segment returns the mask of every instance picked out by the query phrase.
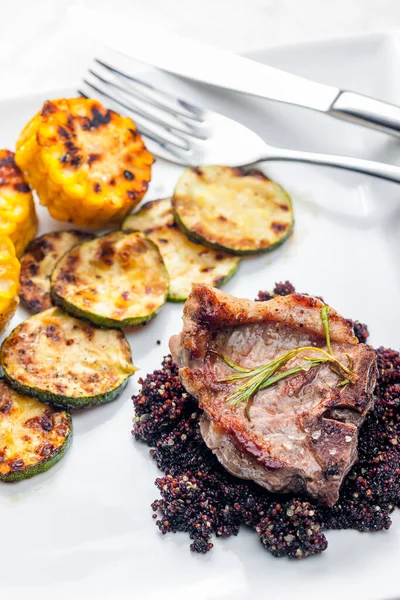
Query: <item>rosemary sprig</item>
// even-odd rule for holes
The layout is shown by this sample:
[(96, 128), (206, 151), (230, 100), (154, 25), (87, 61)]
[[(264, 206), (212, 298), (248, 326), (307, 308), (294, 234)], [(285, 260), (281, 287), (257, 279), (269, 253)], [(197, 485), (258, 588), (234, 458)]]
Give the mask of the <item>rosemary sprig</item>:
[[(257, 392), (272, 386), (284, 379), (291, 377), (296, 374), (327, 363), (332, 371), (344, 379), (337, 386), (343, 387), (356, 380), (357, 376), (353, 371), (353, 362), (348, 355), (349, 363), (347, 367), (333, 354), (331, 346), (329, 327), (328, 307), (324, 305), (321, 310), (321, 318), (325, 334), (327, 350), (312, 346), (301, 347), (289, 351), (267, 363), (253, 369), (244, 368), (222, 355), (214, 351), (209, 351), (216, 355), (236, 373), (219, 380), (216, 383), (226, 383), (243, 380), (242, 384), (237, 387), (234, 392), (227, 397), (226, 401), (235, 406), (243, 402), (247, 403), (245, 409), (246, 416), (250, 421), (249, 408), (249, 402)], [(304, 364), (279, 372), (287, 363), (300, 354), (309, 351), (314, 352), (314, 356), (307, 355), (303, 356)]]
[(327, 349), (328, 347), (329, 354), (333, 355), (331, 347), (330, 339), (329, 322), (328, 308), (325, 304), (321, 309), (321, 318), (325, 334)]

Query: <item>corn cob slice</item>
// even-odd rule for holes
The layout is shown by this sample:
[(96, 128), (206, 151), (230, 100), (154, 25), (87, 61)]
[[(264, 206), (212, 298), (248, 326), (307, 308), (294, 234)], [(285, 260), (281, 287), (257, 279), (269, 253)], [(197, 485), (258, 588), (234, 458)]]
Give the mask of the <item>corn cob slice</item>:
[(98, 101), (84, 98), (51, 100), (45, 103), (41, 111), (26, 125), (17, 142), (16, 160), (31, 186), (37, 192), (41, 203), (47, 207), (54, 218), (61, 221), (70, 221), (81, 226), (100, 227), (110, 222), (118, 222), (138, 203), (146, 192), (151, 175), (152, 155), (146, 149), (133, 121), (103, 107)]
[(24, 179), (21, 171), (16, 165), (14, 153), (7, 150), (0, 150), (0, 236), (5, 235), (9, 237), (14, 244), (17, 256), (20, 257), (28, 244), (36, 236), (37, 226), (37, 220), (33, 198), (29, 186)]
[(0, 236), (0, 331), (4, 329), (8, 322), (12, 317), (18, 305), (19, 279), (20, 265), (15, 253), (15, 249), (11, 239), (5, 236)]

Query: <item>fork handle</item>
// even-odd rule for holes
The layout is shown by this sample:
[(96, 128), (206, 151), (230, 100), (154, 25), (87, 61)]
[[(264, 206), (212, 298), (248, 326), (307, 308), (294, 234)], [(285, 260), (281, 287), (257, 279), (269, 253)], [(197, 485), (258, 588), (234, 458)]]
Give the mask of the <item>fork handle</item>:
[(339, 168), (369, 175), (378, 178), (398, 183), (400, 183), (400, 167), (394, 165), (361, 159), (356, 158), (294, 150), (274, 148), (270, 155), (260, 160), (260, 162), (267, 161), (284, 161), (306, 163)]

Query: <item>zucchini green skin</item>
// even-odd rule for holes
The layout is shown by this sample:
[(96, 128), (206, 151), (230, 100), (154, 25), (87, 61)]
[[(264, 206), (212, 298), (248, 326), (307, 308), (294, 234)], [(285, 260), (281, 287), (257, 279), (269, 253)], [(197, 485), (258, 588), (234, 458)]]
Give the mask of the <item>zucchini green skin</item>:
[[(52, 287), (51, 291), (51, 295), (53, 302), (67, 313), (75, 317), (87, 320), (93, 324), (104, 328), (121, 329), (128, 327), (146, 323), (157, 315), (162, 306), (161, 306), (155, 311), (149, 315), (135, 318), (129, 318), (121, 320), (117, 320), (84, 310), (72, 304), (57, 294)], [(168, 296), (165, 296), (165, 301), (167, 300)]]
[(82, 409), (107, 403), (116, 399), (122, 392), (128, 383), (129, 375), (126, 378), (118, 387), (105, 393), (97, 395), (82, 397), (75, 397), (65, 396), (57, 394), (31, 386), (27, 386), (12, 378), (3, 366), (5, 379), (15, 390), (21, 394), (35, 397), (45, 403), (55, 407), (66, 409)]
[(21, 481), (47, 471), (60, 461), (71, 445), (73, 436), (72, 423), (71, 415), (68, 415), (70, 429), (63, 445), (38, 464), (29, 466), (20, 470), (11, 472), (6, 475), (0, 475), (0, 481), (7, 483), (12, 483)]
[[(229, 254), (240, 256), (249, 256), (268, 253), (276, 249), (284, 243), (290, 236), (293, 232), (294, 226), (294, 217), (292, 220), (290, 228), (289, 227), (284, 236), (279, 239), (276, 243), (262, 249), (250, 250), (242, 250), (236, 249), (234, 250), (223, 245), (210, 242), (198, 234), (188, 229), (183, 222), (175, 209), (173, 209), (174, 218), (176, 223), (180, 229), (188, 238), (188, 239), (194, 243), (200, 244), (213, 249), (223, 251)], [(290, 202), (290, 206), (292, 206), (291, 198), (284, 189), (285, 194)]]

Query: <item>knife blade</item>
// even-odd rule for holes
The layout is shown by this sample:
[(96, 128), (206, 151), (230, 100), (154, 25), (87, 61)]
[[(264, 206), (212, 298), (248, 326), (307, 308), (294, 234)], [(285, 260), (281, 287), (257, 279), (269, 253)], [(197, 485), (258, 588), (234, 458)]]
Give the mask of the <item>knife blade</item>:
[(242, 93), (280, 102), (292, 104), (323, 112), (333, 116), (388, 133), (400, 136), (400, 107), (353, 92), (343, 91), (336, 87), (323, 84), (298, 76), (192, 39), (181, 36), (151, 25), (151, 38), (149, 34), (149, 24), (135, 22), (134, 30), (129, 19), (121, 20), (120, 16), (99, 10), (73, 7), (69, 12), (73, 19), (78, 21), (81, 27), (87, 25), (86, 31), (94, 40), (111, 49), (139, 61), (188, 79)]

